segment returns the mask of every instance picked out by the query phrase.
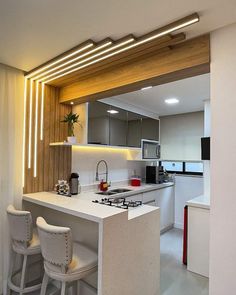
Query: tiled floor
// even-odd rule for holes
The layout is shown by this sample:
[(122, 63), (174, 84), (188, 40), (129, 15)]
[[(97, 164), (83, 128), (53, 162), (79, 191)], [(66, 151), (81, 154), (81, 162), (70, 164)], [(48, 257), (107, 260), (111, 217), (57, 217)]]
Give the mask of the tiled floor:
[(182, 263), (182, 230), (173, 229), (161, 235), (161, 295), (209, 295), (208, 288), (208, 279), (199, 275), (187, 271), (186, 267)]

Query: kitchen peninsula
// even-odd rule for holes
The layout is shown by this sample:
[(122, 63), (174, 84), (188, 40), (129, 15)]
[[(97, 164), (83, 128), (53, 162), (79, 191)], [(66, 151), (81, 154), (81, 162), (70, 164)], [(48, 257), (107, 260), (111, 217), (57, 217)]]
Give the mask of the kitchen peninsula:
[[(52, 192), (38, 192), (40, 193), (24, 194), (24, 208), (31, 211), (34, 219), (38, 216), (43, 216), (48, 222), (58, 225), (69, 226), (72, 230), (74, 240), (81, 242), (85, 244), (98, 252), (98, 274), (94, 277), (88, 278), (87, 283), (80, 285), (81, 295), (93, 294), (104, 295), (134, 294), (139, 295), (145, 294), (152, 295), (159, 295), (160, 275), (160, 211), (158, 207), (146, 205), (143, 205), (127, 210), (92, 202), (95, 198), (99, 200), (103, 197), (93, 192), (84, 192), (71, 198), (58, 195)], [(173, 183), (156, 185), (145, 185), (138, 188), (134, 188), (128, 192), (117, 194), (117, 198), (123, 197), (136, 200), (141, 199), (145, 204), (145, 194), (153, 192), (164, 191), (169, 188), (173, 188)]]

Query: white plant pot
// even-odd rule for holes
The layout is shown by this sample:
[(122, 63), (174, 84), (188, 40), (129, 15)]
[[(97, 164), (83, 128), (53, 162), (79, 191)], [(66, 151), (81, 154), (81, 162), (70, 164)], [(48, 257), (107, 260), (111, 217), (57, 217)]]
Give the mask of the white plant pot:
[(77, 142), (77, 140), (75, 136), (68, 136), (67, 139), (68, 143), (72, 144), (76, 144)]

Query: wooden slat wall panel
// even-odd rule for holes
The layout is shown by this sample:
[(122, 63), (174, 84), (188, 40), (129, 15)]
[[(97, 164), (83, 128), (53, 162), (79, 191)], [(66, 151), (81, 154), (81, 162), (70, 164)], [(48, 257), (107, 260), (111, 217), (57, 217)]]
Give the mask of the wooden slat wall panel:
[(39, 90), (38, 113), (38, 123), (37, 146), (37, 174), (34, 178), (34, 151), (35, 129), (35, 115), (36, 109), (35, 107), (36, 87), (33, 88), (32, 120), (32, 124), (31, 165), (31, 169), (28, 169), (28, 154), (29, 132), (30, 94), (29, 85), (30, 87), (30, 82), (28, 82), (27, 100), (26, 119), (25, 164), (25, 178), (24, 193), (28, 193), (42, 191), (49, 191), (53, 189), (56, 182), (60, 179), (68, 179), (71, 172), (71, 148), (67, 147), (49, 147), (50, 142), (62, 141), (66, 139), (67, 135), (67, 125), (61, 122), (65, 114), (71, 111), (71, 106), (65, 105), (59, 103), (59, 89), (45, 84), (44, 101), (44, 110), (43, 133), (43, 140), (40, 139), (41, 105), (41, 101), (42, 97), (41, 92), (41, 84)]

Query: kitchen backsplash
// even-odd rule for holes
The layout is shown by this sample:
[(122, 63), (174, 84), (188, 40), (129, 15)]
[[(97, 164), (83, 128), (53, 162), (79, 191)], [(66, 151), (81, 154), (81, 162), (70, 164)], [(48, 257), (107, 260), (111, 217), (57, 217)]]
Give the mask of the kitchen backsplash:
[[(145, 177), (145, 162), (139, 162), (127, 161), (127, 150), (124, 149), (104, 148), (97, 147), (99, 148), (76, 147), (76, 146), (72, 148), (72, 172), (76, 172), (80, 175), (79, 180), (82, 187), (89, 186), (97, 183), (95, 180), (96, 166), (98, 162), (102, 159), (107, 160), (109, 174), (108, 175), (108, 181), (115, 182), (126, 181), (133, 175), (134, 171), (143, 178)], [(99, 169), (99, 173), (105, 172), (105, 168), (102, 164)], [(102, 179), (102, 176), (99, 177)]]

